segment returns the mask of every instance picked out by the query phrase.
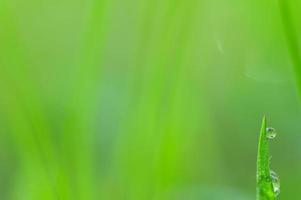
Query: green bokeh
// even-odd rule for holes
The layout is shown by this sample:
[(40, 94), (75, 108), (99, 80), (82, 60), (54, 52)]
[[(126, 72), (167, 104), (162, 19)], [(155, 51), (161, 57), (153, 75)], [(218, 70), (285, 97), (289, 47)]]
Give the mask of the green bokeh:
[[(279, 199), (294, 200), (298, 196), (301, 178), (301, 135), (301, 110), (295, 71), (287, 42), (278, 1), (242, 0), (125, 0), (62, 0), (58, 1), (42, 0), (0, 0), (0, 200), (7, 200), (220, 200), (245, 200), (256, 199), (256, 162), (257, 144), (262, 116), (266, 115), (271, 126), (277, 129), (277, 138), (271, 145), (273, 158), (271, 167), (279, 174), (281, 181), (281, 193)], [(301, 42), (300, 16), (301, 2), (288, 0), (292, 23), (297, 31), (296, 35)]]

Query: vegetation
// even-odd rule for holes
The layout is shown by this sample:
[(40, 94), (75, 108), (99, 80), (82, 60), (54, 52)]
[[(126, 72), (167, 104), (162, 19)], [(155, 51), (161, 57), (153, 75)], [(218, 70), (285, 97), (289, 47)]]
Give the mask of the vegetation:
[(267, 128), (266, 116), (265, 118), (264, 116), (260, 133), (258, 149), (257, 166), (257, 200), (275, 200), (277, 195), (280, 191), (279, 184), (279, 180), (276, 174), (270, 170), (270, 161), (271, 157), (269, 151), (269, 143), (272, 138), (273, 140), (276, 135), (274, 128)]
[(258, 120), (265, 112), (279, 131), (284, 132), (279, 140), (275, 140), (273, 152), (278, 157), (272, 161), (285, 181), (282, 193), (278, 198), (277, 176), (269, 167), (269, 141), (273, 138), (264, 119), (258, 155), (258, 198), (296, 199), (299, 194), (301, 145), (300, 135), (301, 125), (300, 104), (296, 90), (301, 92), (300, 30), (301, 18), (301, 1), (289, 0), (230, 0), (224, 1), (214, 0), (44, 0), (0, 0), (0, 200), (172, 200), (176, 199), (253, 200), (257, 197), (254, 191), (257, 139)]

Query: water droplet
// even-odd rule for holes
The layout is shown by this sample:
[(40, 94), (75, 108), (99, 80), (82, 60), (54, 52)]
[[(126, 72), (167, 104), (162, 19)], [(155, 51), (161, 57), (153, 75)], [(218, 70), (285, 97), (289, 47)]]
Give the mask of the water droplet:
[(272, 181), (273, 189), (274, 192), (277, 197), (280, 193), (280, 181), (279, 177), (274, 171), (270, 171), (270, 176)]
[(267, 127), (269, 128), (266, 128), (266, 133), (267, 131), (266, 136), (268, 139), (274, 139), (276, 137), (276, 133), (277, 134), (275, 129), (271, 127)]

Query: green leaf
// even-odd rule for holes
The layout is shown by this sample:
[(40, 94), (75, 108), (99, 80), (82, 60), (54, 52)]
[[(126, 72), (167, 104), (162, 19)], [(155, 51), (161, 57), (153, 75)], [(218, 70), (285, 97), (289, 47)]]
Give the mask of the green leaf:
[(276, 196), (274, 192), (272, 179), (270, 173), (270, 161), (269, 144), (269, 140), (267, 137), (267, 126), (266, 117), (264, 117), (262, 123), (262, 125), (260, 135), (258, 148), (257, 167), (257, 200), (275, 200)]
[(294, 68), (296, 81), (299, 95), (300, 99), (301, 97), (301, 59), (300, 55), (301, 51), (299, 46), (298, 43), (299, 43), (298, 38), (298, 32), (293, 22), (293, 17), (292, 12), (290, 9), (289, 1), (285, 0), (278, 0), (280, 10), (280, 14), (282, 19), (284, 31), (285, 38), (287, 42), (288, 50), (291, 58), (292, 64)]

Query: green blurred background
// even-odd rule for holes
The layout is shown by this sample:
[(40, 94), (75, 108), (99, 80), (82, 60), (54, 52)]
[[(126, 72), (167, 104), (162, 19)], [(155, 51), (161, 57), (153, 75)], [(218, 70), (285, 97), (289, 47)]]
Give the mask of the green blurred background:
[[(279, 199), (295, 200), (300, 193), (301, 169), (301, 110), (294, 70), (282, 22), (278, 1), (244, 0), (124, 0), (0, 0), (0, 200), (7, 200), (187, 200), (250, 200), (255, 198), (257, 140), (263, 114), (267, 115), (269, 125), (277, 129), (277, 139), (272, 142), (272, 169), (279, 174), (282, 185)], [(301, 31), (301, 1), (290, 0), (290, 12), (293, 26)], [(301, 32), (297, 31), (295, 35), (301, 38)]]

